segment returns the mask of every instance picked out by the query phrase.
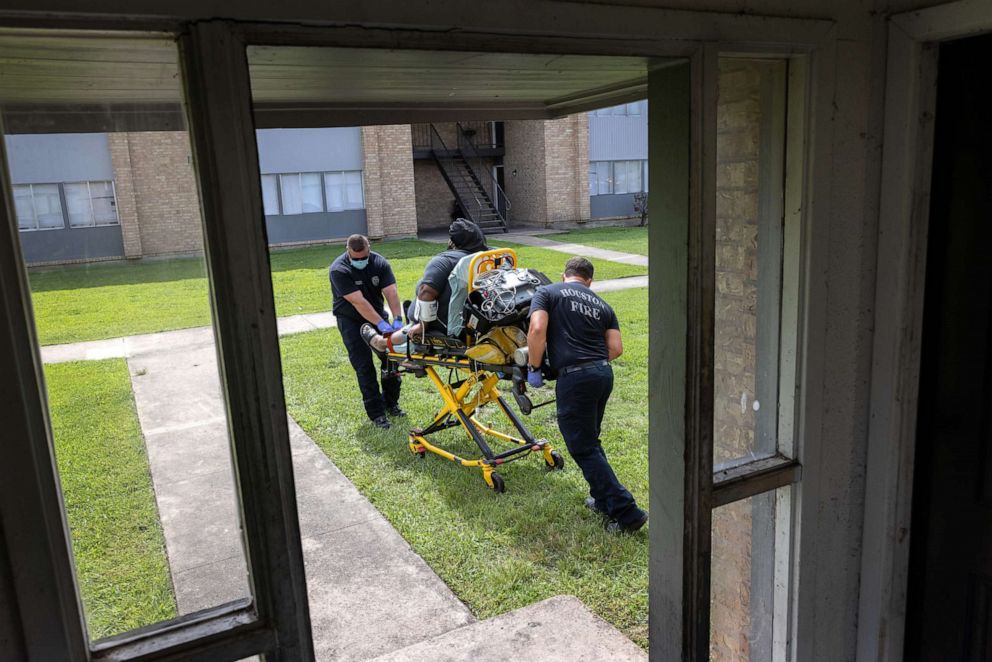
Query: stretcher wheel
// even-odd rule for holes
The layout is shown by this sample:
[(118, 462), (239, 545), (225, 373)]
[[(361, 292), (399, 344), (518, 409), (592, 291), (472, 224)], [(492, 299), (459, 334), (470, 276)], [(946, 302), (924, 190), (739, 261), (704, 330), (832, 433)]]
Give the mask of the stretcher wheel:
[(492, 488), (495, 493), (500, 494), (505, 493), (505, 483), (501, 475), (493, 471), (490, 475), (492, 482)]
[(562, 455), (556, 450), (552, 450), (550, 453), (554, 463), (548, 464), (548, 470), (562, 470), (564, 467), (564, 459)]
[(420, 459), (424, 459), (426, 456), (426, 449), (421, 445), (414, 440), (412, 438), (408, 443), (408, 447), (413, 454), (418, 455)]

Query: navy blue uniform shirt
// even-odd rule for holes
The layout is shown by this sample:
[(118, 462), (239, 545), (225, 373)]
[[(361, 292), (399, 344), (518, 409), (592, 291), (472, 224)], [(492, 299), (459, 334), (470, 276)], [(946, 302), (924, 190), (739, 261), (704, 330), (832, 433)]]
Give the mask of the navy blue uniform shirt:
[(562, 282), (541, 287), (535, 294), (530, 307), (530, 313), (541, 309), (548, 313), (547, 350), (551, 367), (556, 372), (566, 367), (595, 360), (607, 360), (609, 355), (604, 333), (610, 329), (619, 329), (619, 322), (612, 308), (580, 282)]
[(396, 282), (391, 267), (385, 258), (374, 252), (369, 252), (369, 261), (365, 269), (355, 269), (351, 264), (347, 251), (334, 260), (329, 270), (329, 276), (333, 298), (332, 311), (336, 317), (346, 317), (362, 322), (367, 321), (344, 296), (360, 290), (363, 296), (385, 320), (384, 301), (382, 290)]

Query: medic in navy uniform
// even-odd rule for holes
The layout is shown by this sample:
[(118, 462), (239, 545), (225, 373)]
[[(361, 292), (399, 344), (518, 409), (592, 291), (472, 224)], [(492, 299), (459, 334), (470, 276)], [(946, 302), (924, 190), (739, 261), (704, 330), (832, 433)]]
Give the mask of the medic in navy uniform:
[[(367, 322), (376, 327), (380, 333), (387, 333), (402, 327), (401, 307), (394, 275), (390, 265), (384, 257), (370, 250), (369, 240), (365, 236), (356, 234), (348, 238), (346, 251), (331, 264), (329, 274), (333, 298), (333, 312), (352, 366), (355, 370), (366, 413), (375, 426), (384, 429), (392, 427), (386, 414), (396, 417), (406, 416), (399, 406), (400, 380), (398, 375), (388, 370), (385, 360), (381, 364), (381, 392), (372, 353), (362, 338), (360, 328)], [(384, 307), (384, 296), (394, 317), (391, 323)]]
[(610, 362), (620, 356), (623, 350), (619, 323), (613, 310), (590, 289), (595, 268), (586, 258), (572, 257), (566, 264), (562, 282), (540, 288), (531, 302), (528, 338), (528, 384), (537, 387), (544, 384), (540, 366), (547, 350), (552, 371), (556, 375), (557, 422), (566, 446), (588, 483), (591, 496), (586, 499), (586, 506), (604, 517), (607, 531), (614, 533), (634, 533), (647, 523), (648, 514), (638, 507), (633, 496), (618, 480), (607, 459), (599, 435), (606, 405), (613, 388), (613, 373)]

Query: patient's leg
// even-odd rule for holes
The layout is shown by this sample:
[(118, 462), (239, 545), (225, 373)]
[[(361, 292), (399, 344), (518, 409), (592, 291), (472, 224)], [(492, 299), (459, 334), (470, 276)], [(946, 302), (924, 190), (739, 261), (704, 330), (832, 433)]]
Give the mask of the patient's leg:
[[(420, 335), (422, 327), (421, 323), (410, 325), (392, 333), (390, 339), (394, 348), (407, 342), (407, 338), (411, 335)], [(382, 352), (388, 351), (388, 348), (385, 336), (377, 334), (373, 336), (370, 334), (368, 341), (371, 347), (377, 351)]]

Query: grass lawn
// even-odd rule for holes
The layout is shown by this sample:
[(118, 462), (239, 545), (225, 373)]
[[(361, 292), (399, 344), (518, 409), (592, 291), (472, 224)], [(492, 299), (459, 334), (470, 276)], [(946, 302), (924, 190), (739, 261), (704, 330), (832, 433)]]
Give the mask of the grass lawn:
[(91, 639), (98, 639), (176, 616), (176, 606), (144, 443), (134, 405), (129, 374), (124, 360), (107, 360), (48, 365), (45, 369), (58, 465), (84, 609)]
[[(496, 496), (483, 483), (480, 471), (461, 467), (432, 455), (421, 461), (407, 450), (405, 427), (427, 423), (440, 399), (428, 381), (405, 376), (401, 404), (409, 413), (408, 423), (383, 432), (373, 430), (360, 413), (360, 396), (337, 330), (331, 329), (282, 338), (281, 343), (287, 404), (295, 419), (480, 619), (486, 618), (559, 594), (573, 594), (645, 648), (647, 644), (647, 532), (629, 538), (606, 535), (598, 519), (583, 507), (587, 486), (565, 449), (555, 423), (553, 405), (524, 418), (537, 436), (551, 439), (566, 457), (566, 471), (547, 473), (536, 455), (503, 468), (508, 493)], [(613, 292), (604, 296), (617, 310), (624, 334), (626, 352), (615, 364), (616, 386), (607, 411), (602, 439), (616, 473), (642, 505), (648, 501), (647, 414), (647, 289)], [(478, 451), (462, 432), (447, 431), (447, 447), (464, 456), (477, 457)], [(500, 421), (487, 410), (481, 420)]]
[(556, 241), (580, 244), (646, 256), (648, 255), (648, 227), (604, 227), (573, 230), (565, 233), (549, 235), (548, 239)]
[[(30, 274), (35, 317), (41, 344), (45, 345), (107, 338), (208, 325), (210, 314), (203, 260), (198, 257), (161, 261), (149, 260), (134, 264), (103, 263), (34, 270)], [(277, 315), (284, 316), (330, 310), (330, 296), (327, 269), (331, 261), (344, 249), (340, 246), (323, 246), (272, 252), (271, 263)], [(375, 242), (372, 248), (390, 259), (397, 277), (401, 299), (410, 297), (428, 259), (439, 251), (439, 245), (416, 240)], [(554, 251), (530, 247), (517, 247), (522, 265), (537, 268), (556, 280), (568, 256)], [(598, 261), (596, 277), (602, 279), (645, 274), (646, 268)], [(510, 246), (497, 240), (492, 240), (493, 245)]]

